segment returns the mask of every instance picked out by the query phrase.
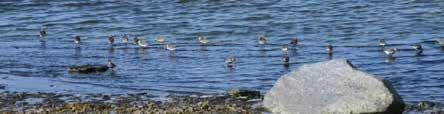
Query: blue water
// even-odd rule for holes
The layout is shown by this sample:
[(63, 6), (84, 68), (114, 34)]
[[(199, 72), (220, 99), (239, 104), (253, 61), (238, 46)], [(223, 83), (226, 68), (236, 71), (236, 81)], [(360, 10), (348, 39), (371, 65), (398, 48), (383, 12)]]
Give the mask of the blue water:
[[(1, 0), (0, 5), (0, 82), (8, 85), (4, 90), (11, 91), (44, 92), (103, 93), (119, 94), (144, 91), (160, 97), (173, 94), (204, 94), (221, 93), (231, 88), (242, 88), (259, 90), (264, 93), (271, 88), (276, 80), (283, 75), (303, 64), (330, 60), (323, 47), (327, 43), (334, 45), (334, 53), (331, 58), (347, 58), (358, 68), (390, 81), (403, 98), (407, 102), (424, 101), (444, 102), (444, 51), (432, 41), (444, 37), (444, 2), (439, 0), (333, 0), (253, 0), (249, 1), (227, 0), (192, 0), (179, 2), (171, 0), (137, 1), (125, 2), (118, 0), (61, 1), (57, 0)], [(118, 66), (113, 72), (90, 74), (71, 74), (66, 71), (67, 67), (78, 64), (105, 64), (109, 58)], [(123, 33), (128, 33), (131, 39), (136, 35), (150, 43), (149, 49), (142, 49), (132, 44), (124, 45), (118, 36), (115, 44), (112, 48), (107, 42), (107, 36), (111, 34), (119, 36)], [(289, 49), (290, 67), (284, 67), (280, 59), (285, 53), (279, 49), (282, 44), (289, 43), (294, 36), (300, 39), (300, 45)], [(377, 39), (386, 39), (389, 47), (399, 48), (394, 60), (389, 60), (380, 50), (377, 44)], [(233, 69), (225, 68), (224, 58), (232, 54), (237, 60)], [(415, 56), (412, 43), (422, 43), (424, 50), (424, 56)], [(204, 46), (198, 45), (197, 36), (206, 35), (211, 43)], [(260, 35), (265, 35), (268, 39), (266, 46), (259, 46), (256, 39)], [(163, 48), (166, 43), (177, 44), (177, 50), (171, 53)], [(41, 26), (47, 26), (47, 36), (41, 40), (38, 35)], [(162, 44), (154, 43), (154, 37), (158, 35), (166, 36), (166, 42)], [(80, 35), (83, 41), (79, 49), (73, 42), (74, 35)]]

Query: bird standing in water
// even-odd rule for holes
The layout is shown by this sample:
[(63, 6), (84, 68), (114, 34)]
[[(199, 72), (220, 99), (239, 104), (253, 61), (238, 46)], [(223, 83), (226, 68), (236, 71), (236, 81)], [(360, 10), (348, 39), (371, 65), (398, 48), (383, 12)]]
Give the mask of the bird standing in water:
[(293, 44), (291, 45), (296, 46), (298, 43), (298, 39), (296, 38), (292, 38), (290, 44)]
[(147, 42), (142, 40), (138, 40), (137, 44), (141, 47), (144, 48), (148, 47), (148, 43)]
[(136, 37), (133, 38), (133, 43), (137, 45), (138, 45), (138, 43), (140, 39), (136, 36)]
[(288, 65), (289, 67), (289, 63), (290, 59), (289, 57), (285, 55), (285, 56), (282, 57), (281, 60), (283, 63), (283, 65), (287, 67)]
[(170, 51), (174, 51), (176, 48), (176, 46), (172, 44), (167, 44), (166, 47), (166, 49)]
[(127, 43), (129, 40), (129, 38), (127, 34), (122, 34), (122, 38), (121, 38), (123, 43)]
[(80, 35), (79, 37), (78, 35), (74, 37), (74, 43), (76, 44), (80, 44), (81, 40)]
[(258, 41), (259, 39), (258, 43), (262, 45), (266, 43), (266, 37), (262, 35), (260, 37), (259, 35)]
[(444, 47), (444, 39), (440, 39), (436, 40), (437, 43), (442, 47)]
[(207, 37), (206, 37), (203, 35), (202, 35), (198, 37), (199, 42), (202, 44), (207, 44), (208, 42)]
[(417, 43), (412, 46), (415, 50), (416, 51), (416, 55), (421, 55), (423, 53), (423, 49), (420, 43)]
[(325, 48), (327, 52), (327, 54), (332, 54), (333, 52), (333, 46), (331, 44), (327, 44), (325, 47)]
[(161, 35), (160, 35), (156, 37), (155, 41), (158, 43), (163, 43), (165, 40), (163, 36)]
[(113, 35), (109, 35), (108, 39), (108, 43), (112, 46), (114, 43), (114, 36)]
[(287, 52), (288, 50), (288, 45), (286, 44), (284, 44), (281, 48), (282, 51)]
[(379, 46), (384, 47), (386, 46), (386, 43), (384, 39), (380, 39), (379, 42)]
[(46, 27), (43, 26), (40, 31), (39, 34), (40, 37), (42, 38), (46, 36)]
[(397, 50), (396, 48), (388, 48), (384, 50), (384, 53), (390, 57), (393, 57), (394, 53), (395, 54)]
[(228, 68), (229, 66), (230, 68), (234, 66), (234, 62), (237, 60), (232, 56), (228, 56), (225, 58), (225, 62)]
[(111, 62), (113, 61), (109, 60), (108, 61), (107, 67), (112, 69), (116, 67), (117, 66), (113, 63)]

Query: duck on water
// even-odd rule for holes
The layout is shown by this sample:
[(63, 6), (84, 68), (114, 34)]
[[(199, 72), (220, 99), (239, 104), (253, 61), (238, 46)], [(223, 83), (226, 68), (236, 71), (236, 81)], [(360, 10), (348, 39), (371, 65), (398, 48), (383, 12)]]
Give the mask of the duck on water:
[(117, 66), (110, 60), (107, 61), (109, 62), (105, 65), (75, 65), (68, 68), (68, 72), (73, 73), (73, 72), (84, 73), (89, 73), (100, 72), (104, 72), (110, 69), (115, 70), (113, 69)]

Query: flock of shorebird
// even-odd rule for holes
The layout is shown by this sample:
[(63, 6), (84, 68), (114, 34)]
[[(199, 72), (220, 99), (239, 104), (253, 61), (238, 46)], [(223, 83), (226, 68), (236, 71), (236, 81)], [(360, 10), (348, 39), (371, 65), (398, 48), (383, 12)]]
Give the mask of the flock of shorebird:
[[(397, 48), (386, 48), (387, 43), (386, 43), (384, 39), (380, 39), (379, 42), (379, 46), (382, 47), (382, 51), (389, 57), (393, 57), (393, 55), (397, 52)], [(148, 47), (148, 43), (141, 39), (140, 40), (137, 36), (133, 38), (133, 43), (138, 46), (142, 48), (146, 48)], [(225, 57), (225, 63), (227, 67), (233, 67), (234, 64), (236, 60), (234, 56), (228, 55), (230, 56)], [(423, 53), (423, 49), (420, 43), (416, 43), (411, 47), (415, 50), (417, 55), (421, 55)], [(282, 61), (284, 66), (288, 66), (289, 64), (290, 59), (286, 54), (281, 58), (281, 62)], [(258, 44), (262, 45), (266, 44), (267, 40), (265, 36), (262, 35), (258, 37)], [(209, 42), (205, 36), (202, 35), (198, 37), (198, 40), (200, 44), (206, 44)], [(330, 43), (325, 46), (326, 53), (330, 55), (333, 53), (333, 47)], [(169, 43), (165, 45), (165, 49), (172, 51), (176, 50), (176, 46), (173, 44)], [(129, 38), (127, 34), (121, 34), (121, 39), (123, 43), (127, 43), (129, 42)], [(79, 36), (75, 36), (74, 39), (74, 43), (78, 46), (80, 46), (81, 41), (81, 37)], [(159, 43), (163, 43), (166, 39), (162, 36), (156, 36), (155, 41)], [(108, 38), (108, 43), (113, 46), (115, 39), (113, 35), (109, 35)], [(42, 27), (40, 31), (40, 37), (43, 37), (42, 38), (46, 36), (46, 27)], [(292, 38), (289, 44), (295, 46), (299, 43), (297, 38)], [(288, 49), (288, 44), (283, 44), (281, 48), (280, 49), (285, 52), (286, 52), (290, 49)], [(442, 47), (444, 47), (444, 39), (440, 39), (442, 40), (436, 40), (438, 44)], [(109, 59), (108, 64), (110, 66), (115, 67), (115, 66)]]

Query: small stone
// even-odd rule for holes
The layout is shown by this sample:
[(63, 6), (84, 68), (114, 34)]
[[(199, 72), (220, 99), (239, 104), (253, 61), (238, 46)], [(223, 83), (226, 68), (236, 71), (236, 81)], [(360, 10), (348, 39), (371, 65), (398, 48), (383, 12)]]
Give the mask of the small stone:
[(424, 110), (433, 108), (436, 104), (432, 102), (422, 101), (424, 102), (419, 102), (415, 107), (416, 110)]
[(102, 98), (102, 100), (110, 100), (112, 98), (108, 95), (103, 95)]

